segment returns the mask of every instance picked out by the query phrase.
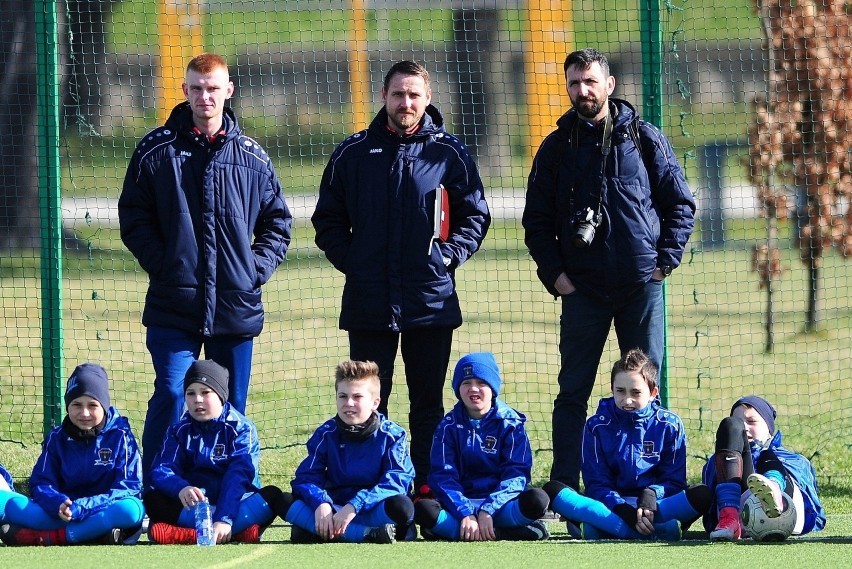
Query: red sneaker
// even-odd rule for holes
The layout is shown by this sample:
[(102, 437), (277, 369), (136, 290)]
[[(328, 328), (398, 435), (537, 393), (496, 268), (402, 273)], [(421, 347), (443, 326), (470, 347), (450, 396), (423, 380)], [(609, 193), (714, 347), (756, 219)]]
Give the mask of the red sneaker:
[(63, 545), (67, 544), (65, 528), (53, 530), (36, 530), (18, 527), (11, 530), (3, 541), (9, 545), (38, 545), (42, 546), (55, 545)]
[(723, 507), (719, 512), (719, 520), (715, 528), (710, 534), (711, 541), (735, 541), (739, 540), (742, 532), (740, 518), (740, 514), (738, 509), (734, 507)]
[(260, 543), (260, 526), (257, 524), (253, 524), (242, 531), (232, 536), (232, 541), (240, 543)]
[(176, 545), (174, 544), (192, 545), (196, 544), (197, 540), (196, 531), (191, 528), (187, 528), (176, 526), (162, 522), (158, 522), (151, 525), (148, 532), (149, 540), (155, 543), (159, 544)]

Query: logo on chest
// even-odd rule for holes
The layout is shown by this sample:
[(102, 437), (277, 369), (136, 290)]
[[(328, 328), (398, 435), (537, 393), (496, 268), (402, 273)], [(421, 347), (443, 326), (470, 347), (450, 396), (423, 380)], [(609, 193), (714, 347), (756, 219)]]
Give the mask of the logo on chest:
[(659, 457), (659, 451), (655, 450), (655, 446), (653, 441), (644, 441), (642, 447), (642, 457), (644, 458)]
[(497, 438), (489, 435), (482, 439), (480, 445), (483, 452), (487, 454), (496, 454), (497, 450)]
[(100, 448), (98, 452), (97, 458), (94, 463), (95, 466), (109, 466), (113, 464), (113, 450), (109, 448)]
[(223, 444), (217, 444), (212, 447), (211, 458), (214, 460), (221, 460), (226, 458), (225, 445)]

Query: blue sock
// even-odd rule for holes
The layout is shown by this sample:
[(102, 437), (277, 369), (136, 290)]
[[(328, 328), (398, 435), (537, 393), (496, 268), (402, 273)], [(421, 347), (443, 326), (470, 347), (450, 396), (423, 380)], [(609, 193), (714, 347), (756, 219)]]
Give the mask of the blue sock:
[(726, 507), (735, 507), (738, 511), (740, 507), (741, 488), (740, 483), (728, 482), (718, 484), (715, 488), (715, 492), (717, 507), (719, 509)]
[(365, 541), (365, 537), (367, 533), (371, 528), (354, 522), (347, 526), (342, 537), (342, 541), (352, 543), (361, 543)]
[(432, 533), (437, 536), (449, 540), (456, 541), (460, 540), (460, 522), (444, 510), (440, 510), (436, 524), (431, 530)]
[(255, 524), (264, 525), (271, 521), (275, 515), (260, 493), (255, 493), (240, 502), (238, 512), (232, 527), (232, 533), (236, 534)]
[(654, 523), (655, 537), (657, 540), (664, 541), (680, 541), (682, 535), (680, 526), (677, 519), (673, 519), (669, 521), (661, 523)]
[(195, 513), (194, 508), (187, 509), (182, 507), (177, 522), (178, 527), (195, 528)]
[(286, 521), (304, 530), (316, 535), (316, 529), (314, 513), (302, 500), (295, 500), (288, 510), (285, 517)]
[(787, 482), (785, 477), (779, 471), (775, 470), (770, 470), (762, 475), (777, 483), (782, 492), (785, 492)]
[(589, 524), (613, 536), (624, 539), (636, 539), (640, 534), (630, 527), (619, 517), (602, 503), (577, 493), (569, 487), (561, 489), (551, 503), (551, 508), (568, 519), (584, 523), (584, 535), (588, 533), (585, 528), (585, 524)]
[(603, 531), (588, 523), (581, 523), (581, 536), (583, 540), (594, 541), (606, 539), (614, 539), (614, 536)]
[(682, 491), (673, 496), (658, 500), (657, 505), (657, 511), (654, 516), (655, 523), (665, 523), (674, 520), (684, 521), (697, 519), (699, 516), (699, 512), (695, 511), (689, 502), (686, 495), (686, 491)]

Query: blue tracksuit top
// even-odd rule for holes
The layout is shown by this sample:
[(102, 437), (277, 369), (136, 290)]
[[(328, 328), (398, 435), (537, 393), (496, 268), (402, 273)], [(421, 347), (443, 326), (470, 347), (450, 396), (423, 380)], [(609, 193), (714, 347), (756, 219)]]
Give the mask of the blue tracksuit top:
[(414, 477), (414, 470), (409, 453), (407, 434), (401, 426), (379, 414), (380, 424), (376, 431), (362, 441), (349, 441), (344, 439), (335, 419), (329, 419), (316, 430), (307, 442), (307, 456), (298, 467), (291, 485), (295, 497), (302, 500), (313, 509), (324, 503), (340, 506), (350, 503), (357, 513), (371, 509), (386, 499), (399, 494), (407, 494)]
[(49, 514), (58, 516), (59, 508), (68, 498), (72, 501), (71, 512), (73, 518), (80, 521), (104, 509), (118, 500), (129, 497), (140, 498), (142, 488), (140, 454), (137, 444), (127, 419), (110, 406), (106, 413), (104, 427), (98, 435), (87, 439), (76, 439), (69, 436), (60, 425), (49, 432), (42, 445), (42, 451), (34, 466), (30, 480), (30, 493), (33, 500)]
[[(768, 445), (782, 463), (792, 479), (799, 488), (803, 498), (805, 509), (805, 522), (802, 530), (802, 534), (823, 529), (826, 523), (826, 517), (818, 495), (818, 488), (815, 471), (810, 461), (801, 455), (785, 448), (782, 444), (782, 431), (777, 430)], [(711, 456), (706, 463), (702, 472), (702, 482), (714, 488), (717, 484), (715, 459)], [(715, 502), (705, 517), (704, 525), (711, 528), (715, 527), (717, 522), (717, 512)], [(757, 444), (751, 444), (752, 463), (756, 465), (763, 448)], [(788, 489), (787, 493), (792, 495), (792, 490)]]
[(177, 499), (181, 489), (189, 485), (204, 489), (210, 502), (216, 506), (213, 522), (224, 521), (232, 526), (244, 494), (260, 490), (259, 466), (260, 448), (256, 427), (253, 422), (231, 407), (230, 403), (225, 403), (222, 414), (218, 418), (202, 422), (192, 419), (188, 412), (177, 422), (171, 425), (166, 433), (162, 449), (155, 459), (151, 474), (151, 485), (168, 496)]
[[(428, 483), (441, 505), (456, 518), (474, 515), (481, 510), (493, 515), (507, 503), (518, 496), (531, 481), (532, 453), (524, 425), (526, 417), (495, 397), (493, 408), (479, 421), (478, 426), (473, 422), (462, 402), (458, 402), (437, 427), (432, 445)], [(472, 500), (484, 500), (478, 509)]]
[(674, 495), (686, 488), (686, 439), (684, 426), (680, 418), (654, 400), (642, 409), (631, 412), (622, 411), (616, 405), (613, 397), (601, 399), (596, 413), (586, 421), (583, 438), (582, 471), (586, 495), (603, 503), (611, 509), (618, 504), (625, 503), (624, 496), (637, 497), (644, 488), (653, 488), (658, 499)]

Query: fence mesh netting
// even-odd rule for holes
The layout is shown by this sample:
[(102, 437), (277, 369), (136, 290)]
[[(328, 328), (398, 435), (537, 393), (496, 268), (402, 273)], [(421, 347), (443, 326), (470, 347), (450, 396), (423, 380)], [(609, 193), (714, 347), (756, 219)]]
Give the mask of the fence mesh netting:
[[(698, 204), (697, 225), (680, 268), (667, 281), (667, 405), (685, 420), (693, 458), (712, 453), (714, 429), (738, 396), (757, 392), (774, 403), (788, 444), (813, 459), (821, 476), (845, 476), (837, 458), (848, 453), (852, 347), (850, 173), (849, 137), (852, 132), (852, 29), (845, 2), (729, 0), (646, 3), (600, 0), (544, 2), (456, 1), (104, 0), (67, 0), (57, 5), (60, 187), (62, 228), (61, 337), (46, 340), (61, 352), (61, 385), (78, 362), (95, 361), (109, 369), (114, 401), (141, 436), (153, 379), (141, 318), (148, 278), (120, 241), (116, 206), (128, 162), (138, 140), (158, 124), (181, 98), (180, 84), (187, 59), (205, 49), (227, 56), (237, 92), (231, 102), (244, 130), (270, 152), (294, 217), (293, 240), (286, 260), (263, 290), (266, 324), (256, 343), (247, 414), (257, 423), (264, 447), (296, 445), (334, 411), (332, 369), (348, 355), (347, 336), (337, 327), (343, 279), (315, 246), (310, 221), (322, 171), (335, 144), (366, 125), (381, 106), (380, 88), (386, 70), (399, 59), (416, 59), (432, 73), (433, 102), (477, 159), (494, 221), (481, 250), (456, 272), (465, 321), (455, 336), (451, 365), (467, 351), (494, 351), (505, 375), (504, 399), (527, 415), (534, 448), (545, 463), (551, 443), (550, 413), (557, 390), (559, 305), (541, 286), (524, 243), (520, 220), (532, 154), (569, 104), (561, 67), (567, 52), (589, 45), (609, 54), (618, 97), (631, 101), (645, 117), (655, 117), (672, 142)], [(36, 48), (52, 41), (38, 34), (32, 1), (2, 0), (0, 127), (0, 440), (36, 445), (43, 435), (44, 303), (41, 215), (38, 124), (54, 110), (37, 105), (41, 70)], [(641, 30), (647, 18), (661, 26), (662, 75), (647, 63), (648, 43)], [(618, 355), (613, 332), (603, 356), (591, 407), (609, 391), (608, 372)], [(400, 380), (390, 401), (391, 417), (407, 425), (407, 392)], [(662, 102), (647, 95), (654, 84), (662, 84)]]

